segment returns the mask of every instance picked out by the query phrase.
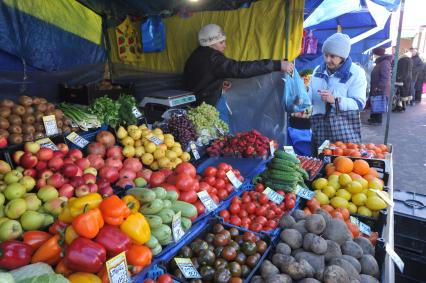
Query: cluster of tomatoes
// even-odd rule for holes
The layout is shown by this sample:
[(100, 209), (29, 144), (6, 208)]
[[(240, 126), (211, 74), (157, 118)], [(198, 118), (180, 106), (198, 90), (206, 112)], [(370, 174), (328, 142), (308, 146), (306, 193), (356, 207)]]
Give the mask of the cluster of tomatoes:
[(243, 227), (255, 232), (266, 231), (277, 228), (280, 219), (283, 214), (294, 209), (296, 202), (296, 195), (293, 193), (285, 193), (281, 191), (276, 192), (284, 197), (284, 201), (279, 204), (269, 200), (268, 196), (262, 192), (265, 190), (264, 184), (258, 183), (252, 191), (244, 192), (241, 197), (234, 197), (231, 202), (230, 206), (227, 210), (223, 210), (218, 214), (227, 222), (237, 226)]
[(144, 280), (144, 283), (173, 283), (173, 278), (168, 274), (164, 274), (160, 276), (159, 276), (157, 280), (149, 279)]

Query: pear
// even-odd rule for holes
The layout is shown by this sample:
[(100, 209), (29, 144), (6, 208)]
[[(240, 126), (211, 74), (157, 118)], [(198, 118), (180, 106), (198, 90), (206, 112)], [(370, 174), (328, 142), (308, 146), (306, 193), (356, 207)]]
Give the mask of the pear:
[(120, 140), (121, 139), (125, 138), (128, 134), (124, 127), (120, 126), (118, 130), (117, 131), (117, 136)]
[(43, 225), (45, 220), (45, 215), (37, 212), (35, 211), (26, 211), (20, 218), (20, 222), (23, 229), (27, 231), (32, 230), (36, 230), (40, 229)]

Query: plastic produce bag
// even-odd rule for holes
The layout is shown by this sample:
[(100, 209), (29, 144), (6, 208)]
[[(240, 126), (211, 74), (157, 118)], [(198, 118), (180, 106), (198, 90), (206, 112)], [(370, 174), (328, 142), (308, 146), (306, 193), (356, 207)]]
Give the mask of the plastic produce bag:
[(294, 75), (285, 74), (283, 78), (285, 82), (283, 103), (288, 113), (300, 112), (303, 111), (312, 105), (303, 80), (300, 76), (296, 69), (293, 74)]
[(166, 44), (166, 35), (165, 26), (162, 21), (161, 16), (157, 15), (158, 16), (153, 16), (149, 17), (146, 21), (141, 24), (142, 44), (142, 48), (144, 52), (159, 52), (165, 50)]

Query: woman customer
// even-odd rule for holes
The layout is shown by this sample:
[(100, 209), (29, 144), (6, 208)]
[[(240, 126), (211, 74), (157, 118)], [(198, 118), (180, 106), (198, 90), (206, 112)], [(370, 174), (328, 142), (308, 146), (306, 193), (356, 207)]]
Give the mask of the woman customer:
[[(387, 55), (384, 48), (380, 47), (373, 49), (373, 55), (378, 56), (375, 61), (376, 64), (372, 71), (371, 76), (370, 93), (370, 97), (379, 97), (379, 96), (388, 98), (390, 97), (391, 75), (392, 55)], [(383, 110), (375, 112), (374, 114), (373, 109), (368, 120), (369, 123), (375, 125), (382, 125), (382, 116)], [(387, 103), (387, 99), (383, 99), (383, 103)], [(374, 104), (375, 102), (370, 98), (372, 102), (370, 104)]]
[(311, 97), (313, 106), (313, 116), (311, 117), (312, 137), (312, 144), (315, 151), (325, 140), (361, 143), (361, 124), (359, 111), (364, 108), (366, 101), (366, 93), (367, 83), (364, 70), (360, 67), (353, 63), (349, 55), (351, 46), (350, 39), (346, 34), (336, 33), (329, 37), (324, 43), (322, 49), (324, 61), (321, 65), (316, 67), (313, 75), (310, 81), (309, 93)]

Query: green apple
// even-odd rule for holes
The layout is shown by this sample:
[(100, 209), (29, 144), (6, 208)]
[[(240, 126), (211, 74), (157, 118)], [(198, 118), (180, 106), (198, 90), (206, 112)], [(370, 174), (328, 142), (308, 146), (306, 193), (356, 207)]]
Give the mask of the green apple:
[(20, 198), (26, 193), (26, 189), (25, 188), (22, 184), (18, 183), (11, 183), (13, 184), (9, 184), (4, 192), (3, 192), (6, 199), (11, 200), (15, 199)]
[(66, 203), (66, 200), (64, 200), (60, 198), (58, 198), (50, 200), (43, 205), (44, 209), (50, 214), (54, 216), (58, 216), (61, 212), (63, 207)]
[(147, 181), (143, 178), (141, 177), (137, 177), (139, 178), (134, 179), (134, 184), (135, 182), (136, 187), (145, 187), (147, 185)]
[(48, 185), (41, 187), (37, 193), (37, 197), (43, 201), (44, 202), (46, 202), (50, 200), (58, 198), (59, 195), (58, 192), (55, 187)]
[(21, 173), (23, 173), (25, 170), (26, 169), (21, 166), (18, 166), (18, 168), (17, 166), (15, 170)]
[(40, 199), (38, 199), (37, 195), (34, 193), (24, 194), (23, 198), (26, 202), (27, 208), (27, 210), (34, 211), (36, 211), (41, 207), (42, 203)]
[(3, 192), (7, 187), (7, 183), (3, 181), (0, 181), (0, 192)]
[(4, 222), (11, 219), (8, 219), (10, 218), (5, 217), (0, 217), (0, 225)]
[(12, 240), (17, 238), (20, 237), (23, 231), (21, 225), (18, 221), (9, 219), (0, 224), (0, 242), (8, 240)]
[(25, 201), (26, 200), (18, 198), (20, 199), (15, 199), (8, 202), (4, 210), (5, 213), (7, 217), (8, 217), (11, 219), (17, 219), (25, 212), (27, 207)]
[(54, 223), (55, 220), (53, 216), (48, 214), (44, 214), (44, 221), (42, 226), (45, 227), (47, 227)]
[(37, 210), (37, 212), (45, 214), (49, 214), (48, 213), (43, 206), (40, 206)]
[(2, 203), (2, 205), (0, 205), (0, 217), (4, 217), (5, 215), (5, 211), (4, 213), (5, 209), (5, 207)]
[(5, 197), (1, 192), (0, 194), (0, 205), (3, 205), (5, 202)]
[(13, 170), (9, 172), (4, 176), (4, 181), (8, 184), (17, 183), (23, 176), (23, 174), (17, 170)]
[(18, 182), (24, 186), (27, 192), (31, 191), (35, 186), (36, 185), (36, 181), (30, 176), (23, 176), (23, 178)]
[(23, 229), (28, 231), (29, 230), (37, 230), (41, 228), (43, 226), (45, 218), (45, 215), (37, 212), (35, 211), (26, 211), (20, 218), (20, 222)]

